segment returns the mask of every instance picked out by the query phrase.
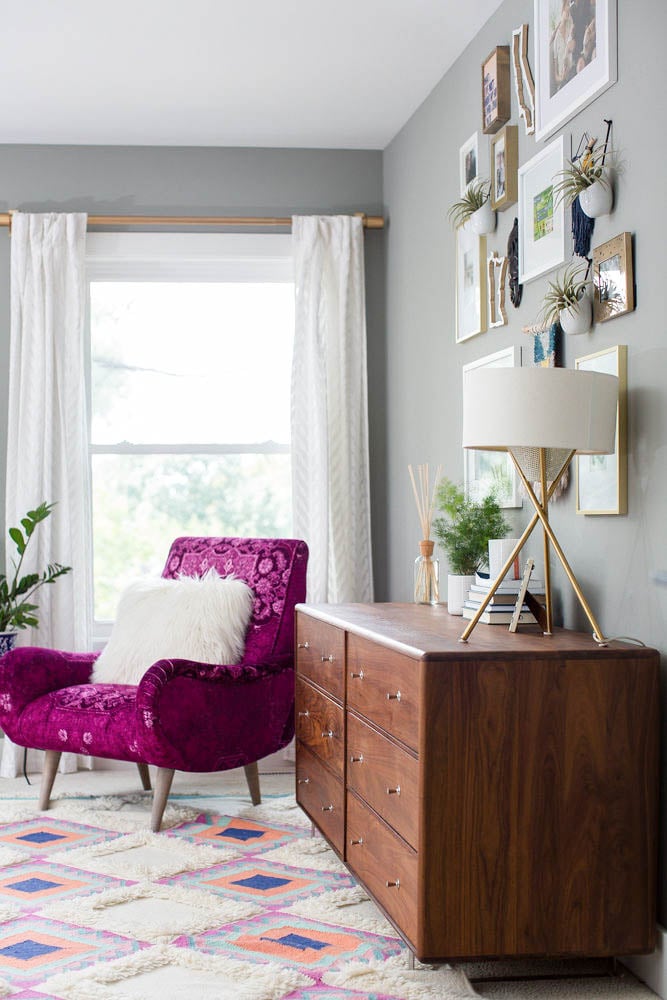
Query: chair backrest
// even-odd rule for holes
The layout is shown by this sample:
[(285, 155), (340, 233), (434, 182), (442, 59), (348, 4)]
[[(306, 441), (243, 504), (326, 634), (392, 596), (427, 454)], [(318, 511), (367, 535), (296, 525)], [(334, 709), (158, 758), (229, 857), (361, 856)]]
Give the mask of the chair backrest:
[(201, 575), (213, 567), (222, 576), (233, 574), (247, 583), (255, 595), (253, 611), (247, 634), (243, 662), (261, 664), (281, 656), (292, 654), (294, 646), (294, 606), (305, 600), (308, 551), (305, 542), (293, 539), (256, 538), (181, 537), (172, 543), (162, 576), (166, 578)]

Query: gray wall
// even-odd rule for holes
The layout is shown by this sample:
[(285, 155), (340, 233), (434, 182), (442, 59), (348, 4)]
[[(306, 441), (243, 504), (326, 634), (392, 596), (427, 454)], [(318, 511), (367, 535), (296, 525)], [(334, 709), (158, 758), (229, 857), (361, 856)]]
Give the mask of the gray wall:
[[(564, 364), (573, 367), (575, 358), (617, 344), (628, 344), (629, 422), (629, 496), (627, 517), (586, 517), (576, 514), (572, 487), (552, 508), (553, 525), (605, 633), (637, 637), (660, 650), (667, 650), (667, 591), (651, 582), (654, 571), (667, 568), (667, 355), (663, 266), (666, 212), (663, 163), (667, 149), (661, 116), (653, 112), (665, 104), (662, 68), (667, 27), (667, 6), (660, 0), (619, 0), (619, 81), (562, 129), (567, 155), (571, 132), (576, 145), (583, 130), (603, 136), (602, 118), (613, 118), (615, 144), (622, 156), (613, 214), (596, 222), (593, 246), (627, 230), (633, 233), (637, 305), (633, 313), (596, 326), (591, 333), (564, 342)], [(445, 215), (458, 194), (458, 148), (477, 127), (483, 144), (482, 163), (488, 149), (488, 138), (480, 134), (480, 65), (495, 45), (511, 43), (511, 31), (525, 21), (533, 25), (533, 0), (506, 0), (384, 153), (385, 210), (389, 220), (387, 235), (387, 425), (388, 595), (395, 600), (408, 600), (419, 529), (407, 473), (408, 462), (443, 463), (446, 476), (462, 481), (461, 420), (461, 365), (509, 345), (528, 345), (521, 328), (535, 320), (547, 282), (546, 275), (524, 286), (523, 302), (517, 311), (509, 304), (509, 325), (455, 345), (454, 238)], [(562, 624), (590, 629), (559, 566), (555, 574)], [(517, 206), (500, 213), (497, 233), (488, 238), (488, 249), (504, 253)], [(526, 136), (521, 122), (519, 159), (522, 164), (545, 145)], [(661, 920), (667, 919), (667, 896), (663, 863), (660, 879)], [(515, 94), (511, 122), (519, 123)], [(517, 517), (517, 525), (526, 523), (525, 511)]]
[[(382, 153), (375, 151), (181, 148), (152, 147), (92, 147), (0, 146), (0, 211), (16, 208), (26, 211), (84, 211), (95, 214), (214, 215), (278, 215), (366, 211), (369, 215), (382, 213)], [(384, 234), (380, 231), (368, 231), (366, 240), (370, 430), (374, 443), (371, 474), (383, 477), (385, 460), (384, 427), (385, 358), (384, 349)], [(4, 485), (6, 446), (7, 367), (9, 335), (9, 238), (7, 230), (0, 230), (0, 512), (0, 525), (4, 520)], [(383, 492), (375, 492), (372, 509), (376, 574), (380, 580), (385, 577), (385, 509)]]

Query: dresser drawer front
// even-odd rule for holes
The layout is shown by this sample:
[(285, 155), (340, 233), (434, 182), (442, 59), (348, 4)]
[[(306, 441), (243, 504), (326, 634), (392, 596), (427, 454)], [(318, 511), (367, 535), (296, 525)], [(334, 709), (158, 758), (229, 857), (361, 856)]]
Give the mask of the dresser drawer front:
[(347, 655), (347, 704), (409, 747), (416, 749), (418, 744), (418, 719), (420, 666), (419, 662), (380, 645), (372, 643), (354, 635), (349, 635)]
[(406, 751), (400, 748), (353, 715), (347, 714), (347, 785), (369, 804), (414, 848), (418, 848), (419, 808), (418, 784), (419, 778), (418, 761)]
[(336, 698), (342, 701), (344, 696), (344, 683), (345, 631), (321, 621), (301, 612), (297, 612), (296, 625), (296, 667), (297, 673), (309, 678)]
[(419, 938), (417, 896), (418, 862), (417, 854), (395, 835), (365, 806), (352, 794), (348, 794), (347, 801), (346, 854), (345, 859), (348, 866), (376, 899), (410, 942), (416, 946)]
[(296, 800), (342, 857), (344, 849), (344, 789), (342, 781), (334, 776), (303, 744), (297, 741), (296, 746)]
[(307, 681), (297, 675), (296, 682), (296, 718), (295, 723), (296, 737), (331, 768), (342, 781), (344, 771), (344, 713), (342, 707), (315, 688)]

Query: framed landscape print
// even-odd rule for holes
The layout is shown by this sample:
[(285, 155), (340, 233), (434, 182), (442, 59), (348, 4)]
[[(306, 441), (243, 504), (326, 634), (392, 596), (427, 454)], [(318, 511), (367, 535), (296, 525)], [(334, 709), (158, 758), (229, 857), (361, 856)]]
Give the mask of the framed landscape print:
[(474, 235), (469, 223), (458, 228), (456, 232), (456, 342), (459, 343), (486, 330), (486, 238)]
[(593, 274), (595, 289), (595, 322), (603, 322), (615, 318), (634, 309), (634, 282), (631, 233), (625, 232), (593, 249)]
[(544, 139), (564, 124), (617, 80), (617, 17), (616, 0), (534, 0), (534, 17), (536, 106), (535, 111), (536, 127), (535, 136), (537, 140)]
[[(479, 500), (488, 495), (491, 489), (495, 488), (498, 501), (502, 508), (521, 507), (522, 501), (518, 492), (517, 476), (512, 460), (507, 452), (464, 449), (464, 481), (465, 493), (470, 499)], [(481, 358), (463, 366), (462, 372), (464, 385), (468, 373), (481, 367), (520, 367), (520, 347), (510, 347)], [(480, 398), (479, 405), (486, 406), (486, 401)]]
[(493, 210), (503, 211), (517, 201), (518, 193), (518, 127), (506, 125), (491, 139), (491, 206)]
[(627, 346), (618, 345), (575, 360), (575, 368), (615, 375), (619, 378), (619, 391), (615, 445), (615, 453), (607, 455), (576, 455), (576, 512), (591, 515), (621, 515), (627, 512)]
[(471, 182), (477, 179), (479, 172), (479, 152), (478, 133), (476, 132), (460, 147), (459, 154), (460, 194), (463, 196)]
[(564, 166), (564, 144), (562, 135), (539, 152), (529, 161), (520, 167), (518, 173), (519, 231), (519, 282), (523, 283), (549, 271), (563, 263), (565, 258), (565, 215), (563, 199), (556, 203), (554, 188), (557, 176)]
[(511, 111), (510, 68), (509, 45), (496, 47), (489, 55), (482, 65), (482, 118), (483, 132), (487, 134), (496, 132), (510, 119)]

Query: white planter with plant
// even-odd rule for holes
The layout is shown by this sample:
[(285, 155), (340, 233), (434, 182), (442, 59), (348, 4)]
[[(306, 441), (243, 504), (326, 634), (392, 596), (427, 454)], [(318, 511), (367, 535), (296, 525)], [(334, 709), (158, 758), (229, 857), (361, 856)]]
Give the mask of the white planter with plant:
[(494, 232), (496, 225), (496, 213), (491, 209), (490, 194), (490, 183), (480, 180), (475, 180), (469, 184), (461, 198), (452, 205), (448, 214), (451, 223), (455, 229), (470, 223), (472, 231), (477, 235), (485, 235)]
[(541, 315), (546, 327), (558, 322), (566, 335), (577, 335), (589, 332), (592, 325), (592, 285), (579, 265), (574, 264), (565, 269), (563, 273), (550, 282), (543, 300)]
[(610, 171), (604, 164), (607, 148), (594, 143), (590, 149), (585, 152), (580, 161), (570, 163), (566, 169), (560, 172), (560, 178), (554, 186), (554, 192), (557, 202), (561, 200), (567, 205), (571, 205), (578, 196), (582, 211), (590, 218), (596, 218), (611, 212), (613, 201), (613, 189)]
[(447, 556), (451, 573), (448, 577), (448, 597), (447, 606), (450, 614), (462, 615), (463, 605), (475, 573), (488, 564), (488, 539), (505, 537), (510, 528), (493, 493), (478, 501), (468, 498), (462, 489), (447, 479), (443, 479), (439, 485), (436, 497), (436, 506), (444, 515), (435, 519), (433, 527), (435, 535)]

